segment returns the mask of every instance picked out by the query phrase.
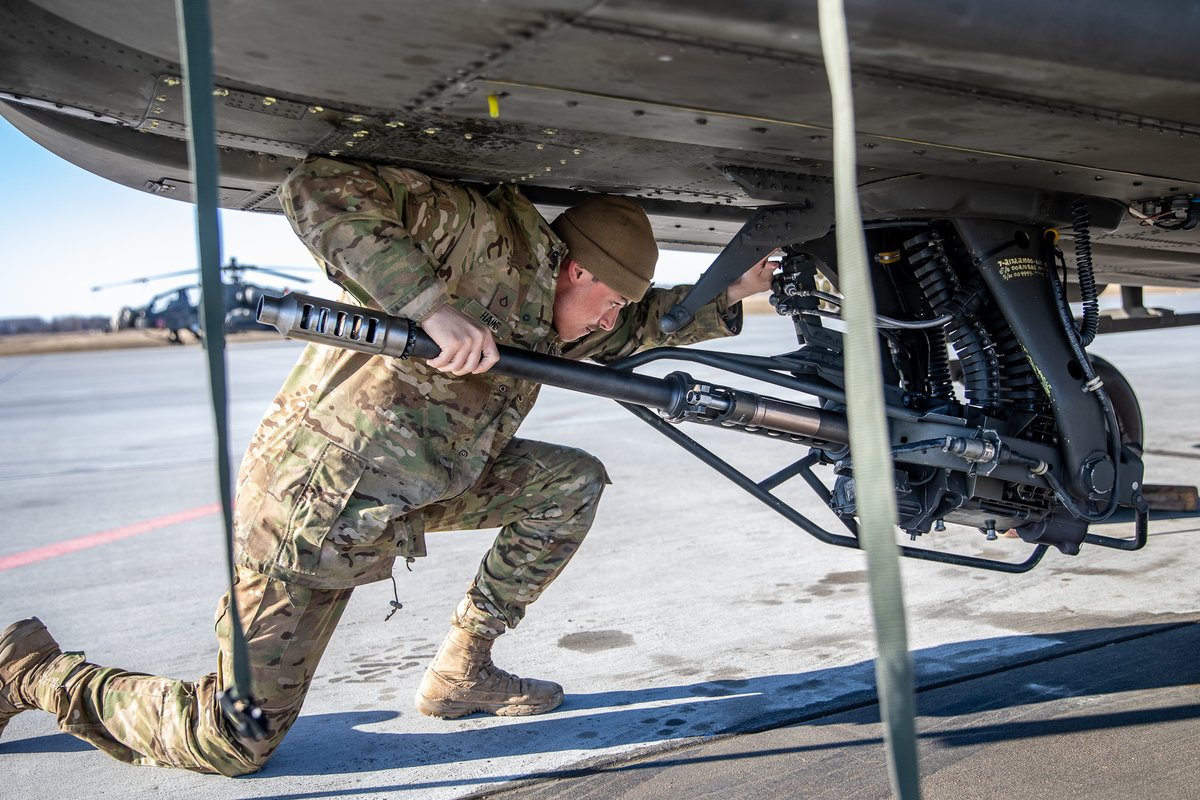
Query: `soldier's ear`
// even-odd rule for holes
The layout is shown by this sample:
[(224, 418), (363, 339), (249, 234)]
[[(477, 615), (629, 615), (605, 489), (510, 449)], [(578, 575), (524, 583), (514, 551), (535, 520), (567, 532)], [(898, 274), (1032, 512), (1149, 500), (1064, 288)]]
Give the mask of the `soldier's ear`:
[(590, 274), (587, 270), (582, 267), (576, 260), (570, 259), (566, 267), (569, 280), (573, 283), (579, 283), (584, 281)]

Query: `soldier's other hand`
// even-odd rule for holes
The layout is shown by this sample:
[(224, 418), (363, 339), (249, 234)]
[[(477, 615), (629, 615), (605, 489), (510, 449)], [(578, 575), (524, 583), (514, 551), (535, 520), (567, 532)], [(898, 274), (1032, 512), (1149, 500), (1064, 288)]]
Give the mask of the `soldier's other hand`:
[(728, 305), (733, 305), (745, 298), (758, 293), (770, 290), (773, 273), (779, 262), (770, 260), (779, 251), (774, 251), (763, 258), (730, 285), (727, 290)]
[(476, 320), (449, 306), (443, 306), (433, 312), (421, 322), (421, 327), (441, 347), (441, 354), (425, 363), (433, 368), (456, 375), (478, 374), (485, 372), (497, 363), (499, 357), (498, 348), (490, 331)]

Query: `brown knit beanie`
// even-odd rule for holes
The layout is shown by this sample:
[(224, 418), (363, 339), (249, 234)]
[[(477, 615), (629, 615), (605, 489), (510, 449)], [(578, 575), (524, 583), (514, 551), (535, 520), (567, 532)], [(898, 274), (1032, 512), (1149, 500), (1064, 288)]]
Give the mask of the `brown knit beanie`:
[(648, 217), (642, 208), (630, 199), (622, 196), (598, 195), (568, 209), (553, 221), (551, 227), (569, 248), (569, 256), (606, 285), (633, 302), (640, 301), (650, 286), (658, 256), (658, 251)]

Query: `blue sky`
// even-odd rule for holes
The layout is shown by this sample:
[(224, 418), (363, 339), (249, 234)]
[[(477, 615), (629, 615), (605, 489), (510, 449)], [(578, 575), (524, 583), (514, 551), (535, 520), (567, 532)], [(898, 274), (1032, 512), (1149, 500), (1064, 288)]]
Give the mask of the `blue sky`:
[[(119, 185), (85, 171), (42, 148), (0, 118), (0, 214), (3, 281), (0, 293), (0, 318), (78, 314), (112, 315), (123, 305), (143, 305), (152, 295), (189, 282), (187, 278), (165, 280), (91, 293), (94, 285), (193, 268), (197, 265), (194, 206)], [(314, 262), (282, 216), (232, 211), (222, 211), (223, 257), (244, 263), (276, 267), (311, 266)], [(659, 284), (694, 280), (712, 256), (676, 253), (663, 255), (658, 270)], [(279, 287), (287, 282), (261, 276), (249, 278), (260, 284)]]
[[(194, 206), (131, 189), (86, 172), (42, 148), (0, 118), (0, 222), (3, 226), (3, 288), (0, 292), (0, 317), (111, 314), (124, 305), (145, 303), (152, 294), (189, 282), (185, 277), (93, 293), (89, 288), (98, 284), (193, 268), (197, 265)], [(282, 216), (222, 211), (225, 258), (261, 265), (312, 265), (312, 261)]]

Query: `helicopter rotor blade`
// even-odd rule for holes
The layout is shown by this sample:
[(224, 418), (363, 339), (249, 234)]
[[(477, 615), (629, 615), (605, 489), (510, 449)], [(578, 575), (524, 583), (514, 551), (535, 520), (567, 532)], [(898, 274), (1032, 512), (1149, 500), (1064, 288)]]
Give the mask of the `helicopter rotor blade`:
[[(275, 276), (300, 283), (312, 283), (311, 279), (298, 276), (272, 268), (254, 266), (254, 265), (238, 263), (235, 259), (231, 259), (230, 263), (221, 267), (222, 272), (238, 273), (248, 271), (255, 271)], [(157, 280), (197, 274), (199, 269), (189, 269), (174, 272), (142, 277), (93, 286), (90, 290), (94, 292), (116, 287), (137, 284), (143, 284)]]
[(312, 283), (311, 279), (301, 277), (287, 273), (271, 268), (238, 265), (237, 270), (251, 270), (301, 283)]
[(104, 284), (91, 287), (91, 291), (94, 292), (126, 285), (139, 284), (143, 284), (157, 280), (194, 274), (198, 271), (195, 269), (174, 272), (151, 276), (147, 276)]

